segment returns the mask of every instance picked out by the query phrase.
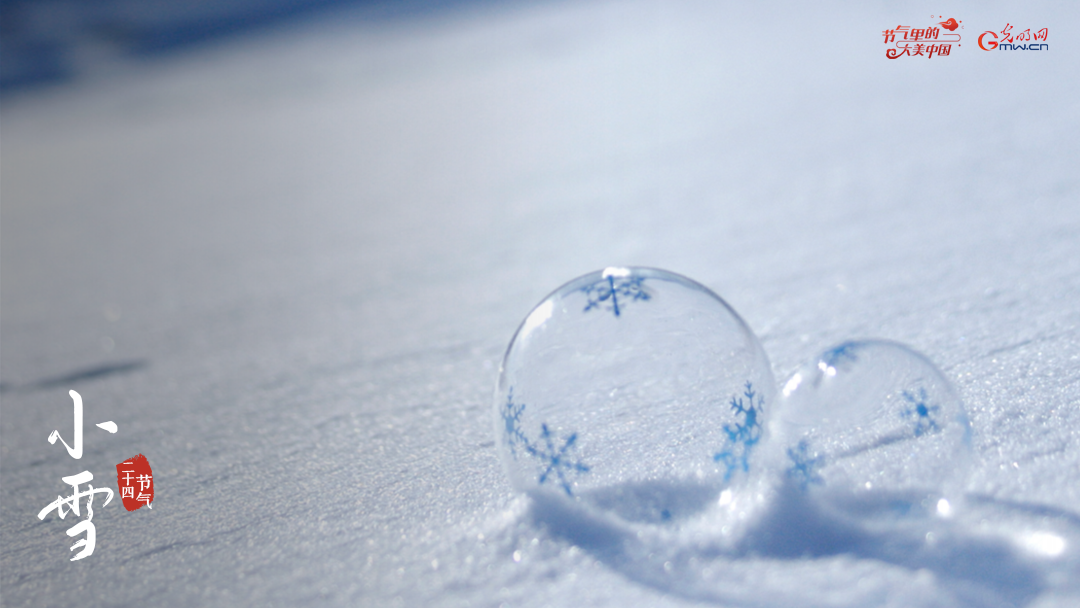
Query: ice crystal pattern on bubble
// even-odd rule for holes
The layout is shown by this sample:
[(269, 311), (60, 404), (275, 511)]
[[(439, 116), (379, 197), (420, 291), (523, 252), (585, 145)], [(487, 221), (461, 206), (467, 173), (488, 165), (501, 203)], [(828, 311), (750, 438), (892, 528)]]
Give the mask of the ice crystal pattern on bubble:
[(939, 431), (940, 427), (932, 416), (941, 410), (939, 405), (928, 405), (928, 397), (925, 388), (919, 388), (917, 394), (909, 391), (903, 391), (902, 395), (909, 405), (902, 413), (903, 418), (913, 418), (915, 421), (914, 433), (917, 438), (927, 433)]
[(530, 441), (522, 428), (522, 418), (527, 404), (514, 402), (513, 387), (508, 390), (507, 400), (500, 413), (503, 421), (507, 445), (510, 449), (512, 457), (517, 461), (518, 447), (539, 460), (543, 471), (538, 478), (538, 483), (543, 486), (549, 479), (561, 486), (568, 496), (573, 496), (568, 475), (572, 473), (585, 473), (591, 470), (588, 466), (571, 456), (577, 440), (577, 433), (573, 433), (557, 448), (558, 439), (550, 430), (546, 423), (541, 424), (540, 442), (536, 444)]
[(633, 276), (623, 277), (608, 276), (592, 284), (581, 288), (588, 301), (584, 312), (601, 308), (605, 305), (609, 311), (613, 312), (615, 317), (620, 317), (622, 306), (631, 301), (647, 301), (652, 297), (642, 284), (646, 278)]
[(549, 480), (561, 486), (568, 496), (572, 496), (571, 485), (567, 475), (574, 473), (585, 473), (591, 470), (588, 466), (572, 457), (571, 452), (574, 448), (577, 437), (576, 433), (572, 434), (562, 442), (561, 446), (557, 447), (558, 437), (552, 434), (545, 422), (541, 426), (540, 447), (526, 443), (525, 449), (532, 455), (540, 460), (545, 469), (538, 479), (538, 484), (543, 485)]
[(501, 412), (502, 419), (504, 423), (507, 444), (514, 459), (517, 460), (517, 446), (520, 445), (528, 450), (529, 442), (521, 427), (521, 418), (525, 409), (525, 404), (515, 404), (513, 400), (513, 389), (511, 386), (506, 403)]
[(730, 402), (730, 407), (737, 419), (735, 424), (725, 424), (723, 429), (727, 437), (724, 449), (714, 455), (713, 460), (726, 466), (725, 481), (728, 481), (737, 470), (748, 472), (750, 454), (761, 438), (762, 428), (758, 418), (763, 410), (763, 398), (753, 388), (752, 382), (747, 381), (742, 396), (733, 397)]
[(809, 445), (806, 439), (801, 439), (795, 448), (787, 448), (787, 454), (792, 463), (787, 472), (788, 477), (800, 484), (801, 488), (805, 489), (812, 484), (823, 484), (825, 480), (816, 472), (824, 463), (824, 457), (820, 456), (811, 458), (809, 454)]
[(850, 342), (846, 342), (828, 351), (822, 355), (822, 360), (826, 366), (831, 368), (844, 367), (857, 361), (856, 351), (857, 349), (857, 344)]

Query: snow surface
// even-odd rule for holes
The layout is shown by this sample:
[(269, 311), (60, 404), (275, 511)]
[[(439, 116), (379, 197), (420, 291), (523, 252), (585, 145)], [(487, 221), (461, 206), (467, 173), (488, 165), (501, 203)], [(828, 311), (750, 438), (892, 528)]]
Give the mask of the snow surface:
[[(1077, 72), (1078, 8), (1060, 3), (946, 5), (764, 3), (751, 6), (591, 2), (479, 7), (373, 25), (346, 12), (329, 19), (252, 35), (5, 100), (2, 117), (2, 455), (0, 591), (4, 605), (683, 606), (1080, 606), (1080, 118)], [(874, 336), (905, 342), (930, 357), (954, 381), (970, 412), (975, 460), (963, 504), (949, 520), (869, 522), (828, 509), (783, 486), (747, 514), (734, 547), (718, 531), (628, 530), (611, 518), (583, 514), (563, 503), (514, 495), (494, 451), (492, 393), (500, 358), (518, 323), (547, 293), (571, 278), (612, 264), (663, 267), (694, 278), (726, 298), (760, 337), (779, 383), (817, 352), (849, 337)], [(84, 561), (70, 562), (68, 523), (36, 513), (66, 488), (59, 478), (86, 469), (109, 486), (114, 465), (141, 452), (155, 469), (154, 509), (96, 505), (97, 551)], [(962, 45), (950, 57), (885, 59), (881, 31), (899, 24), (926, 25), (933, 9), (964, 22)], [(1048, 53), (986, 53), (974, 47), (979, 32), (1006, 24), (1050, 30)], [(69, 389), (79, 390), (86, 405), (85, 454), (79, 462), (45, 440), (54, 428), (71, 435)], [(95, 429), (105, 419), (118, 423), (116, 436)]]

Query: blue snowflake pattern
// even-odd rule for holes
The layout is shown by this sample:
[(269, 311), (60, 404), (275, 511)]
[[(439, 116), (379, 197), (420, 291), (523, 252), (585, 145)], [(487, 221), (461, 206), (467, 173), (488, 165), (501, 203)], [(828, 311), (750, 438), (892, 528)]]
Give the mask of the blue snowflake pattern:
[(917, 395), (907, 391), (902, 392), (903, 398), (911, 405), (900, 414), (905, 418), (915, 418), (914, 435), (918, 437), (930, 432), (936, 432), (941, 429), (932, 415), (940, 411), (940, 405), (928, 405), (928, 397), (925, 388), (919, 388)]
[(567, 477), (568, 473), (586, 473), (591, 469), (582, 462), (572, 459), (569, 453), (574, 447), (577, 437), (577, 433), (571, 434), (562, 444), (560, 448), (555, 447), (556, 441), (545, 422), (541, 426), (541, 438), (545, 444), (540, 448), (526, 443), (525, 449), (532, 455), (538, 458), (546, 468), (537, 481), (542, 485), (550, 478), (561, 486), (568, 496), (572, 496), (571, 486)]
[(620, 298), (622, 298), (625, 306), (625, 301), (647, 301), (652, 297), (642, 284), (646, 278), (632, 276), (620, 277), (610, 275), (591, 285), (586, 286), (580, 289), (587, 296), (588, 302), (583, 312), (587, 312), (595, 308), (600, 308), (604, 302), (609, 303), (608, 310), (613, 311), (615, 318), (621, 315)]
[(758, 418), (763, 410), (763, 398), (754, 391), (752, 383), (748, 381), (745, 386), (743, 397), (733, 397), (730, 402), (730, 407), (738, 419), (734, 425), (728, 424), (723, 426), (727, 439), (724, 450), (714, 455), (713, 460), (726, 466), (725, 481), (729, 480), (736, 470), (749, 471), (749, 457), (754, 447), (761, 440), (762, 428)]
[(846, 366), (857, 361), (856, 351), (859, 346), (854, 342), (846, 342), (828, 351), (821, 356), (821, 360), (829, 367), (833, 368)]
[(788, 477), (798, 482), (804, 491), (810, 484), (824, 484), (824, 479), (816, 473), (820, 467), (824, 465), (824, 456), (819, 456), (811, 458), (809, 454), (809, 446), (806, 440), (802, 438), (795, 449), (787, 448), (787, 454), (792, 463), (787, 472)]
[(517, 459), (517, 445), (521, 444), (528, 450), (529, 442), (521, 427), (521, 417), (525, 409), (525, 404), (515, 404), (513, 401), (513, 390), (512, 386), (507, 397), (507, 401), (501, 412), (501, 414), (505, 427), (506, 439), (512, 455), (515, 460)]

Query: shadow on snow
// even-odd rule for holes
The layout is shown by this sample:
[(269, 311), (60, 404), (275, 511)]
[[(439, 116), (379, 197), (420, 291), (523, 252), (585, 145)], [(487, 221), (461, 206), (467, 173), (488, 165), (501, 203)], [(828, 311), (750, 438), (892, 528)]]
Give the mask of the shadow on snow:
[[(851, 576), (850, 580), (819, 581), (816, 589), (801, 591), (802, 584), (779, 591), (761, 588), (760, 570), (794, 565), (811, 566), (818, 560), (851, 558), (889, 564), (912, 577), (929, 571), (937, 584), (922, 601), (937, 604), (943, 590), (960, 606), (1025, 606), (1047, 589), (1046, 570), (1025, 556), (1006, 538), (977, 534), (952, 520), (928, 516), (916, 496), (870, 492), (827, 499), (804, 491), (794, 482), (786, 479), (760, 514), (749, 519), (741, 534), (728, 536), (706, 528), (683, 528), (683, 523), (707, 512), (716, 502), (719, 488), (657, 481), (615, 486), (582, 494), (580, 503), (547, 493), (534, 493), (528, 514), (533, 523), (592, 554), (595, 558), (634, 581), (689, 599), (750, 605), (773, 605), (793, 600), (800, 605), (836, 604), (829, 595), (842, 586), (860, 586), (861, 578), (821, 567), (812, 576)], [(1046, 508), (1004, 501), (1002, 505), (983, 495), (972, 502), (1045, 515)], [(851, 599), (846, 605), (885, 603), (884, 598)], [(1075, 525), (1080, 516), (1057, 513), (1058, 520)]]

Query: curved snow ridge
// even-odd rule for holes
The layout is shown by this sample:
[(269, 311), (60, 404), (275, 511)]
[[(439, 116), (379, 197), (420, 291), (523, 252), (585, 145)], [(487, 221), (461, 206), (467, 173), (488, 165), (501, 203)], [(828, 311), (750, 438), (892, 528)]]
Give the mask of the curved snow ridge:
[[(751, 607), (808, 606), (820, 607), (1053, 606), (1080, 591), (1080, 557), (1080, 529), (1077, 514), (1058, 509), (979, 497), (956, 506), (943, 516), (938, 507), (924, 508), (910, 497), (867, 492), (856, 495), (812, 495), (786, 480), (747, 503), (739, 522), (715, 507), (669, 525), (628, 521), (612, 510), (604, 510), (551, 493), (533, 493), (526, 516), (530, 524), (546, 531), (553, 539), (580, 548), (627, 579), (687, 599)], [(622, 512), (635, 510), (632, 505), (622, 505)]]

